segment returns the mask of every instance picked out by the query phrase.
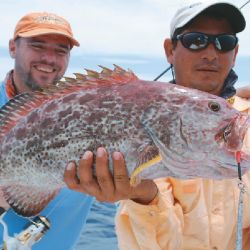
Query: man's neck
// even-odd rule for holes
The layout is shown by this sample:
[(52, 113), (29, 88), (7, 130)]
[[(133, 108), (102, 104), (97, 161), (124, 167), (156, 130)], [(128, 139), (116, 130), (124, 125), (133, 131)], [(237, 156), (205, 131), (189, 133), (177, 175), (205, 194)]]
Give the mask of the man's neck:
[(23, 82), (21, 78), (20, 78), (15, 70), (13, 70), (13, 83), (17, 91), (17, 94), (20, 94), (25, 92), (29, 92), (31, 91)]

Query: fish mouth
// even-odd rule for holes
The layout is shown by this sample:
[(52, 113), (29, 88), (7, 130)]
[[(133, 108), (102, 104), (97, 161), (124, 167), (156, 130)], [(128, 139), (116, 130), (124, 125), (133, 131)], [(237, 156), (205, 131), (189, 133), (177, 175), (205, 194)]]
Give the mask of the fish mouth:
[(229, 124), (223, 128), (215, 135), (215, 139), (217, 143), (225, 145), (226, 149), (233, 152), (241, 150), (245, 136), (250, 125), (250, 115), (240, 114), (235, 117), (235, 118), (231, 120)]

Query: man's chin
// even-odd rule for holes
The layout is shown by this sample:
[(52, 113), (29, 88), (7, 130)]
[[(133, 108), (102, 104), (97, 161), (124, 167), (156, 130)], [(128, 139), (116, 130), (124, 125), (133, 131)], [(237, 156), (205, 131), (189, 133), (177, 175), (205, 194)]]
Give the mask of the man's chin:
[(47, 84), (43, 84), (33, 81), (32, 82), (28, 81), (30, 82), (26, 82), (26, 86), (28, 87), (30, 91), (35, 91), (40, 90), (44, 88), (47, 88), (45, 87), (49, 85)]
[(38, 79), (36, 80), (34, 79), (31, 84), (32, 84), (32, 88), (33, 90), (37, 90), (47, 88), (53, 84), (54, 84), (54, 79), (51, 79), (48, 78), (44, 79)]

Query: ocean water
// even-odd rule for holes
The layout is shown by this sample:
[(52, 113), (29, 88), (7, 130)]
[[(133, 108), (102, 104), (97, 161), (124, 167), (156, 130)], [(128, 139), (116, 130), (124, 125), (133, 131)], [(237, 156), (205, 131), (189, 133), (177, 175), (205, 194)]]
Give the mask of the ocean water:
[(85, 226), (82, 230), (80, 237), (74, 249), (75, 250), (118, 250), (117, 240), (115, 232), (114, 221), (116, 210), (116, 205), (114, 204), (94, 201)]

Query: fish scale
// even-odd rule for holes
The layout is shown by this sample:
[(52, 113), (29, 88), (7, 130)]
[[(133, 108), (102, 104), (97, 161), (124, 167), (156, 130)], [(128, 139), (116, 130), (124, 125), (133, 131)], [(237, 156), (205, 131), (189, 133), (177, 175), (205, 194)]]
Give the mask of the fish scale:
[[(87, 69), (87, 74), (76, 73), (76, 78), (67, 78), (51, 88), (38, 92), (26, 93), (16, 97), (4, 106), (0, 112), (0, 187), (3, 191), (6, 199), (16, 212), (24, 216), (33, 216), (40, 212), (64, 185), (63, 178), (64, 169), (68, 161), (79, 161), (80, 156), (87, 150), (95, 151), (100, 146), (105, 146), (109, 154), (119, 149), (124, 155), (132, 184), (137, 179), (151, 179), (159, 177), (174, 177), (188, 179), (197, 177), (219, 179), (238, 177), (234, 153), (242, 148), (242, 143), (250, 123), (249, 116), (242, 114), (234, 109), (222, 98), (196, 90), (178, 86), (174, 84), (145, 81), (138, 79), (132, 71), (127, 71), (116, 65), (114, 70), (103, 67), (101, 73)], [(242, 164), (243, 172), (250, 168), (249, 156), (242, 152)]]

